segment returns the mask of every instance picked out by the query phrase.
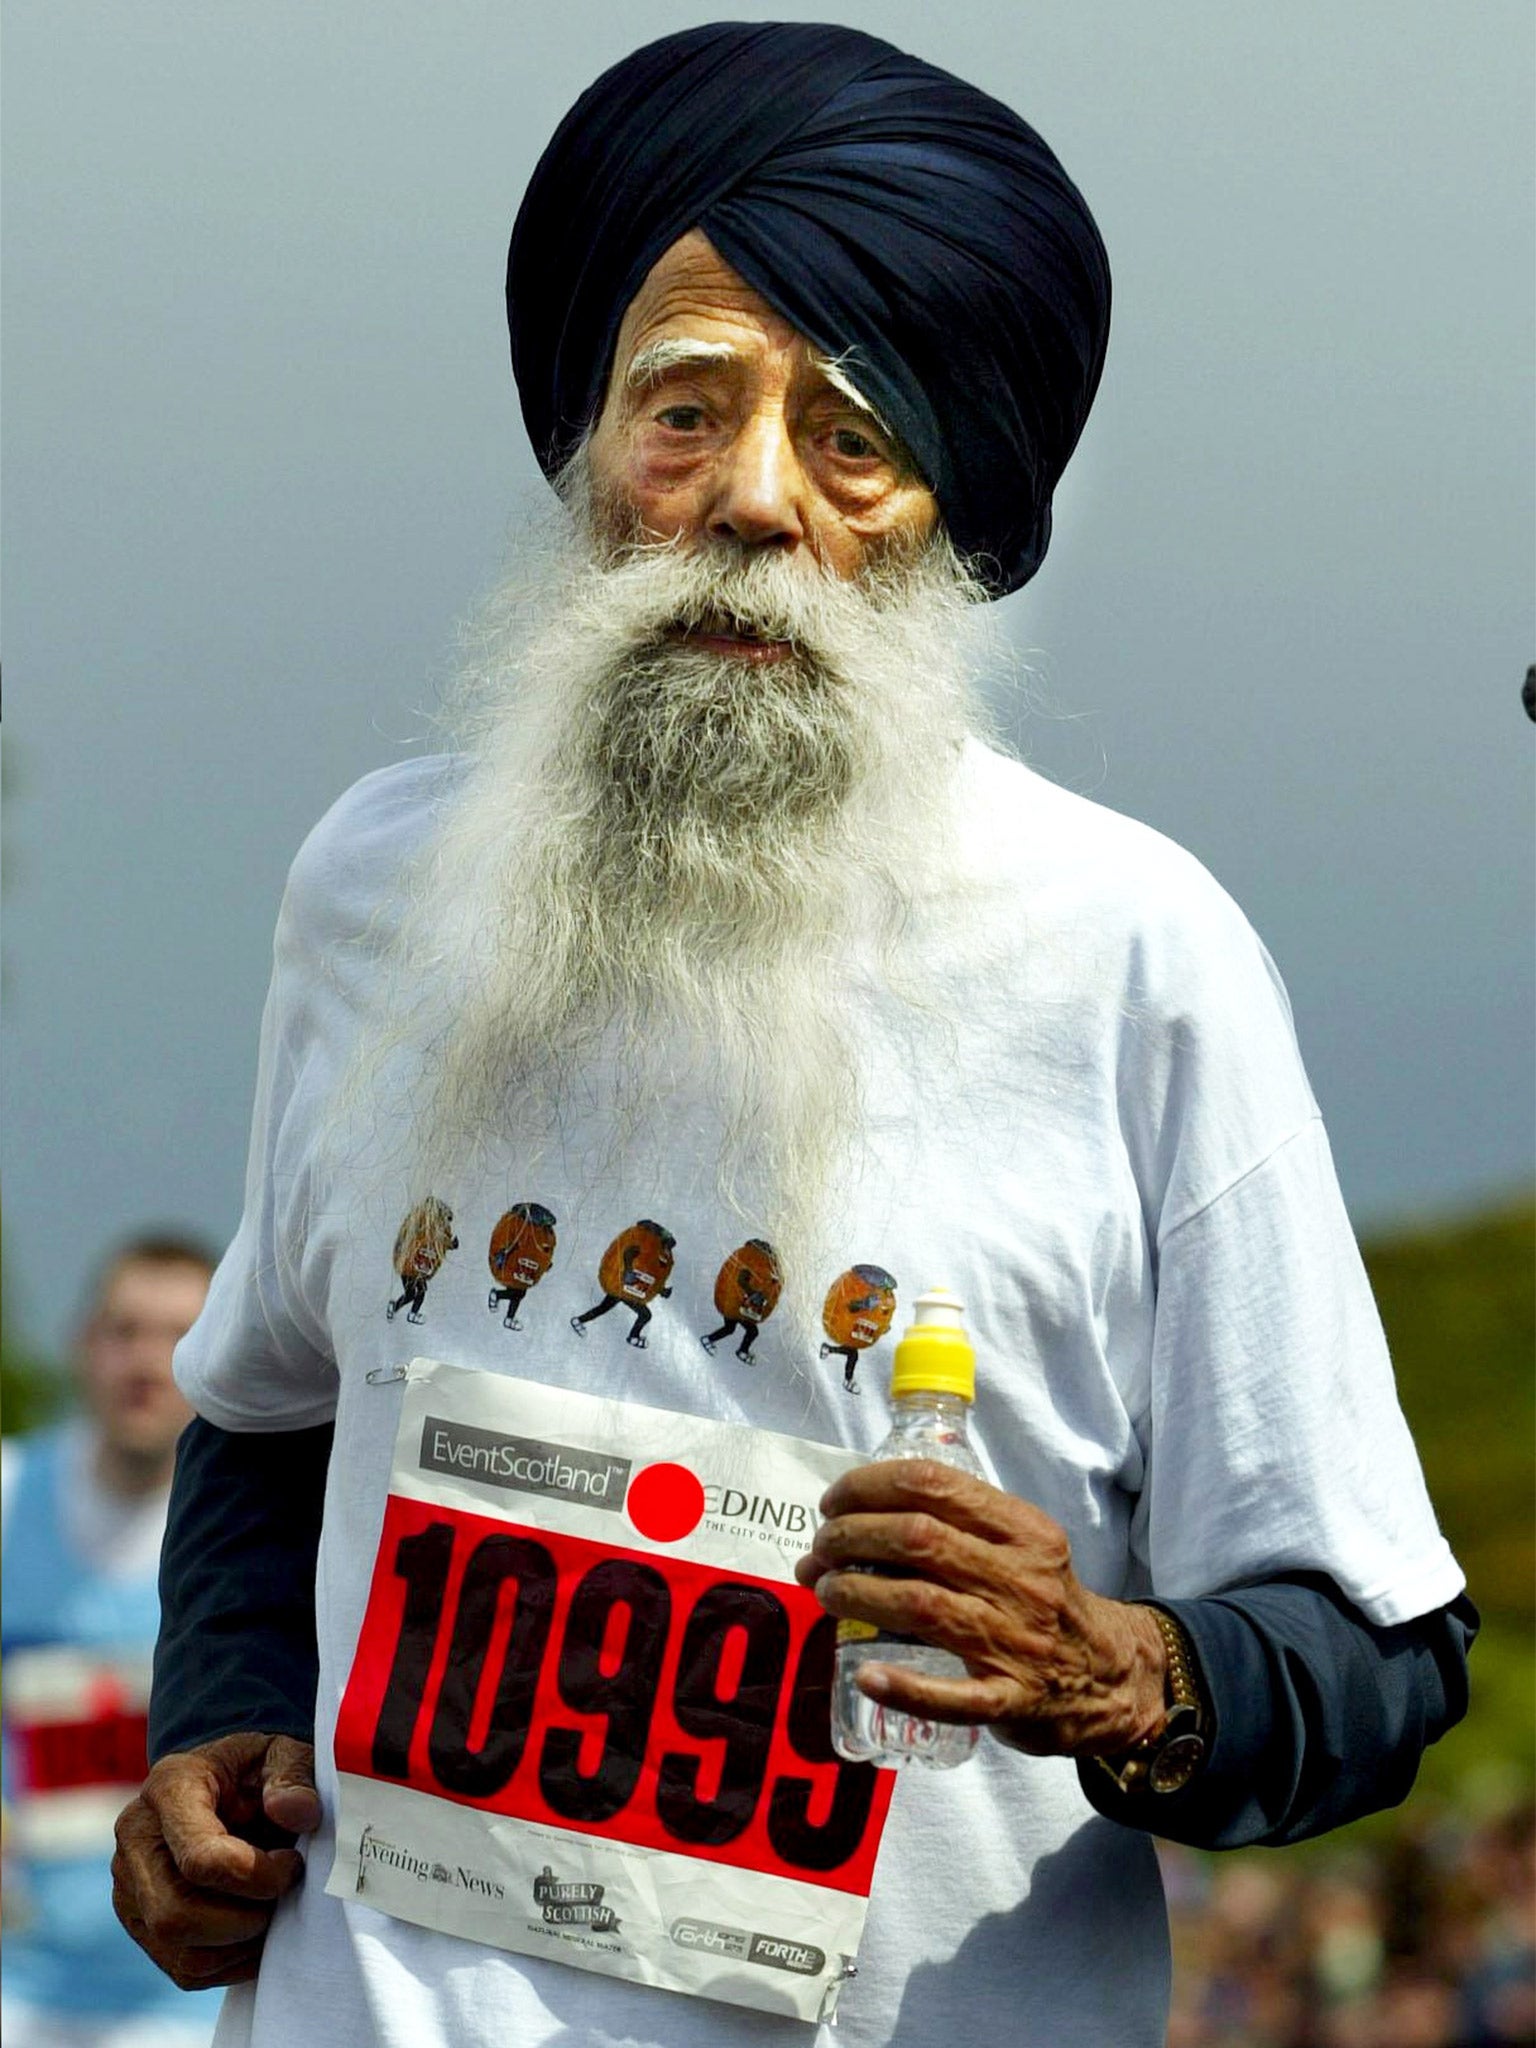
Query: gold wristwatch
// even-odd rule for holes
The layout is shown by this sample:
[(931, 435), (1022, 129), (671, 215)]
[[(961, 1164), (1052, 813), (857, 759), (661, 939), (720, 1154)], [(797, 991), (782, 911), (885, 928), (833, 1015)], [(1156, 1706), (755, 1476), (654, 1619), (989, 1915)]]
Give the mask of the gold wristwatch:
[(1164, 1641), (1166, 1652), (1166, 1714), (1162, 1730), (1123, 1754), (1095, 1759), (1123, 1794), (1147, 1791), (1165, 1795), (1187, 1787), (1205, 1760), (1210, 1722), (1194, 1674), (1194, 1662), (1186, 1635), (1176, 1620), (1161, 1608), (1147, 1603)]

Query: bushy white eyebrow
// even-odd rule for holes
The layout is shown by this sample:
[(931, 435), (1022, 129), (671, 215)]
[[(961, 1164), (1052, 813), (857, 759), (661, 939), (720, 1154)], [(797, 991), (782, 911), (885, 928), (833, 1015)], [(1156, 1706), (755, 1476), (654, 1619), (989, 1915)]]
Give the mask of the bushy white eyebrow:
[(836, 359), (818, 355), (813, 358), (813, 364), (836, 391), (872, 420), (888, 436), (890, 430), (869, 400), (858, 390), (843, 366), (848, 359), (846, 354)]
[(675, 368), (729, 360), (737, 353), (728, 343), (678, 337), (661, 339), (642, 347), (631, 359), (625, 371), (625, 386), (630, 389), (637, 389), (653, 383)]

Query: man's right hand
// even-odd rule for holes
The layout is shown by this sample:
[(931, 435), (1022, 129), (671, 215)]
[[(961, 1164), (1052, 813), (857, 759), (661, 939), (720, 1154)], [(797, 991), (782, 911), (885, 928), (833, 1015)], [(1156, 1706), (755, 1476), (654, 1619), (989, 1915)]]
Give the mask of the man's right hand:
[(116, 1824), (117, 1848), (112, 1867), (114, 1908), (125, 1929), (163, 1971), (186, 1991), (226, 1985), (254, 1977), (275, 1903), (302, 1879), (305, 1864), (292, 1842), (318, 1826), (322, 1810), (314, 1785), (314, 1747), (289, 1736), (239, 1732), (161, 1759)]

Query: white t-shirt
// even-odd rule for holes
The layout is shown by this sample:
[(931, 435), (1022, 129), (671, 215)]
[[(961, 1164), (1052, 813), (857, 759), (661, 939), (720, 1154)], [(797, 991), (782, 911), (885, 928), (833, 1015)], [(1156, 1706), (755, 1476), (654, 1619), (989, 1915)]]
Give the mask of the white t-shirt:
[[(973, 1434), (990, 1475), (1064, 1524), (1080, 1576), (1102, 1594), (1191, 1596), (1285, 1572), (1323, 1570), (1374, 1621), (1396, 1623), (1453, 1599), (1463, 1579), (1435, 1525), (1278, 977), (1242, 914), (1192, 858), (1161, 837), (974, 745), (962, 765), (970, 888), (913, 919), (909, 966), (941, 1000), (933, 1012), (894, 999), (853, 945), (843, 971), (866, 1062), (867, 1153), (834, 1218), (842, 1265), (883, 1267), (904, 1303), (935, 1282), (962, 1294), (980, 1362)], [(399, 1406), (389, 1371), (417, 1355), (868, 1450), (885, 1434), (889, 1338), (858, 1361), (859, 1401), (845, 1395), (843, 1361), (797, 1349), (784, 1312), (764, 1322), (750, 1365), (698, 1341), (721, 1323), (711, 1291), (722, 1261), (749, 1232), (715, 1198), (711, 1114), (682, 1089), (666, 1144), (621, 1155), (577, 1116), (530, 1177), (509, 1142), (469, 1184), (430, 1190), (451, 1207), (458, 1244), (431, 1275), (413, 1328), (391, 1256), (405, 1202), (367, 1174), (330, 1196), (316, 1179), (313, 1138), (403, 901), (400, 878), (460, 773), (438, 758), (375, 773), (340, 800), (300, 852), (281, 917), (263, 1043), (245, 1220), (177, 1363), (183, 1389), (207, 1418), (237, 1432), (338, 1422), (319, 1564), (318, 1757), (322, 1798), (334, 1800), (330, 1737), (366, 1602)], [(988, 1742), (958, 1773), (902, 1773), (876, 1868), (859, 1968), (828, 2041), (925, 2047), (944, 2037), (1085, 2048), (1161, 2041), (1167, 2008), (1167, 1931), (1150, 1840), (1094, 1815), (1067, 1760), (1025, 1758)], [(310, 1882), (275, 1917), (259, 1982), (230, 1996), (220, 2041), (449, 2048), (636, 2043), (695, 2048), (806, 2040), (805, 2026), (515, 1956), (393, 1920)], [(676, 1237), (676, 1268), (637, 1349), (624, 1306), (573, 1332), (570, 1318), (597, 1305), (603, 1248), (642, 1216)], [(522, 1200), (558, 1216), (558, 1253), (510, 1331), (488, 1297), (487, 1244), (498, 1216)], [(378, 1143), (385, 1151), (398, 1105), (378, 1103)], [(334, 1851), (328, 1826), (311, 1851), (320, 1878)]]

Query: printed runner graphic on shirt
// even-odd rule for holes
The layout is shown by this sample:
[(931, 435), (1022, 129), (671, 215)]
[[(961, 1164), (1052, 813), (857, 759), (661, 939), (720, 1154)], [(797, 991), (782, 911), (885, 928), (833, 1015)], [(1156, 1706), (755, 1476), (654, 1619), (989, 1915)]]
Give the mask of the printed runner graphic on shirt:
[(585, 1338), (588, 1326), (622, 1303), (633, 1311), (633, 1321), (625, 1342), (634, 1348), (647, 1348), (645, 1330), (652, 1316), (651, 1300), (671, 1297), (669, 1281), (675, 1261), (676, 1240), (672, 1233), (651, 1219), (641, 1219), (609, 1244), (599, 1264), (599, 1283), (604, 1291), (597, 1305), (571, 1318), (571, 1328)]
[(896, 1310), (896, 1280), (880, 1266), (860, 1263), (839, 1276), (828, 1291), (823, 1308), (823, 1326), (830, 1341), (820, 1344), (820, 1357), (836, 1356), (845, 1363), (844, 1390), (850, 1394), (859, 1394), (855, 1376), (858, 1355), (879, 1341), (890, 1329)]
[(812, 2020), (830, 2018), (858, 1945), (894, 1774), (837, 1759), (828, 1732), (835, 1624), (791, 1574), (816, 1525), (819, 1496), (857, 1457), (830, 1446), (419, 1360), (409, 1368), (381, 1541), (360, 1639), (337, 1723), (338, 1853), (328, 1889), (416, 1923), (610, 1975)]
[(423, 1310), (428, 1286), (450, 1251), (458, 1249), (459, 1241), (453, 1230), (453, 1211), (440, 1197), (429, 1196), (409, 1212), (399, 1227), (393, 1250), (393, 1264), (403, 1290), (386, 1307), (386, 1319), (391, 1320), (404, 1308), (408, 1323), (424, 1322)]
[(739, 1329), (744, 1332), (735, 1356), (751, 1365), (756, 1363), (752, 1350), (763, 1322), (771, 1316), (782, 1294), (782, 1275), (776, 1253), (767, 1241), (754, 1237), (738, 1248), (723, 1264), (716, 1279), (713, 1296), (715, 1308), (724, 1319), (720, 1327), (700, 1337), (701, 1346), (712, 1355), (717, 1344), (733, 1336)]
[(542, 1204), (520, 1201), (499, 1218), (491, 1236), (488, 1258), (494, 1284), (487, 1301), (492, 1313), (505, 1304), (504, 1327), (513, 1331), (523, 1328), (518, 1312), (529, 1291), (546, 1275), (552, 1262), (557, 1243), (555, 1214)]

